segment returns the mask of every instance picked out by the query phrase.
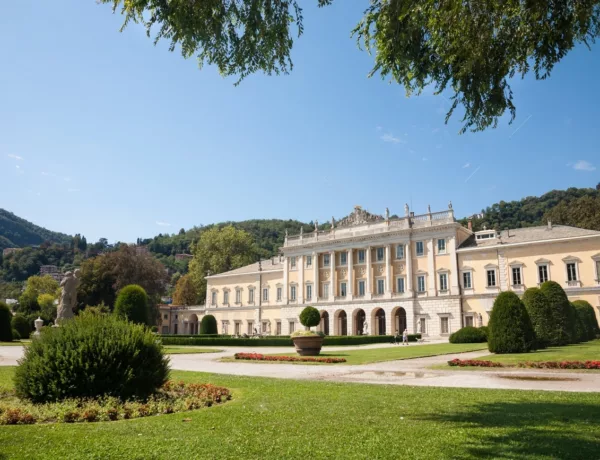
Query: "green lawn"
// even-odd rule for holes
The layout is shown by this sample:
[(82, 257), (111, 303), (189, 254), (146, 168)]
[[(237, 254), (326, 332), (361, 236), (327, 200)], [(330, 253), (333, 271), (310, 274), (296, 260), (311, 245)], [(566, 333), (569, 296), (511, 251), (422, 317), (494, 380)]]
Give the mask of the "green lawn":
[[(487, 344), (457, 344), (443, 343), (441, 344), (397, 346), (386, 348), (374, 348), (329, 352), (323, 352), (318, 356), (323, 357), (336, 357), (347, 359), (346, 365), (366, 364), (380, 362), (432, 356), (481, 350), (487, 348)], [(294, 353), (276, 354), (282, 356), (297, 355)], [(323, 365), (341, 365), (339, 364), (320, 364)], [(258, 362), (256, 361), (243, 361), (246, 362)], [(272, 362), (275, 363), (283, 363), (281, 362)], [(307, 364), (305, 363), (296, 363), (299, 364)], [(263, 363), (265, 361), (257, 361)]]
[[(173, 378), (189, 381), (207, 382), (228, 387), (233, 390), (233, 400), (222, 405), (191, 412), (114, 422), (0, 427), (0, 459), (171, 459), (209, 458), (276, 459), (337, 458), (450, 459), (509, 458), (532, 459), (596, 459), (600, 450), (600, 394), (493, 390), (457, 389), (354, 384), (251, 378), (187, 372), (173, 372)], [(14, 368), (0, 368), (0, 388), (9, 386)]]
[(187, 354), (208, 353), (215, 353), (223, 350), (202, 347), (188, 346), (165, 345), (164, 348), (166, 353), (171, 354)]
[(488, 360), (498, 362), (505, 364), (515, 364), (519, 362), (530, 361), (575, 361), (600, 360), (600, 340), (594, 340), (594, 341), (578, 344), (569, 345), (561, 347), (553, 347), (529, 353), (493, 355), (484, 356), (479, 358), (481, 360)]

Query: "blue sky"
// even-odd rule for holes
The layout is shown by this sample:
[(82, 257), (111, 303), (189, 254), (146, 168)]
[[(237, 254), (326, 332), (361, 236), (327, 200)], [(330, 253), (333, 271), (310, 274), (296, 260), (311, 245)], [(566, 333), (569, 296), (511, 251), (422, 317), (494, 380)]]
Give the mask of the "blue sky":
[(448, 100), (430, 93), (406, 99), (403, 87), (367, 76), (373, 61), (367, 53), (359, 51), (349, 33), (368, 1), (339, 1), (329, 8), (305, 8), (305, 34), (295, 43), (293, 74), (278, 77), (252, 76), (235, 88), (233, 78), (223, 79), (213, 67), (198, 70), (196, 61), (167, 51), (167, 43), (154, 47), (140, 26), (132, 25), (120, 34), (121, 15), (113, 15), (109, 6), (81, 0), (50, 2), (22, 0), (5, 4), (0, 19), (0, 166), (2, 180), (0, 206), (51, 230), (84, 234), (88, 238), (128, 241), (216, 221), (273, 218), (326, 221), (345, 216), (357, 203), (373, 212), (402, 213), (406, 201), (416, 213), (445, 208), (451, 199), (458, 217), (473, 213), (492, 203), (569, 187), (593, 187), (600, 181), (598, 144), (600, 49), (579, 47), (559, 64), (548, 81), (536, 81), (531, 77), (513, 82), (518, 119), (510, 126), (506, 116), (497, 129), (459, 135), (459, 117), (444, 125)]

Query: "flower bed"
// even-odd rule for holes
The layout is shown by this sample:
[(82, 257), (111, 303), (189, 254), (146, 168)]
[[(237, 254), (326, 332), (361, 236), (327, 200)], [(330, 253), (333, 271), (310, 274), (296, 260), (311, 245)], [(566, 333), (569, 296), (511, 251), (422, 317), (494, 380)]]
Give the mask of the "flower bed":
[(515, 365), (507, 365), (497, 362), (478, 360), (466, 360), (454, 359), (448, 362), (448, 366), (469, 367), (514, 367), (525, 368), (548, 369), (596, 369), (600, 370), (600, 361), (564, 361), (560, 362), (556, 361), (540, 362), (534, 362), (530, 361), (524, 362), (520, 362)]
[(246, 360), (269, 361), (292, 362), (308, 362), (331, 363), (342, 363), (347, 361), (343, 358), (310, 357), (282, 356), (276, 356), (266, 355), (255, 353), (237, 353), (234, 355), (235, 359)]
[(168, 381), (158, 392), (145, 401), (122, 401), (113, 397), (109, 397), (94, 399), (69, 399), (54, 403), (36, 404), (19, 399), (11, 392), (0, 394), (0, 425), (32, 424), (39, 423), (65, 423), (111, 421), (188, 411), (210, 406), (224, 402), (231, 399), (230, 391), (226, 388), (216, 386), (208, 384), (185, 383)]
[(454, 359), (448, 362), (448, 366), (471, 367), (504, 367), (503, 364), (497, 362), (478, 360), (466, 360)]

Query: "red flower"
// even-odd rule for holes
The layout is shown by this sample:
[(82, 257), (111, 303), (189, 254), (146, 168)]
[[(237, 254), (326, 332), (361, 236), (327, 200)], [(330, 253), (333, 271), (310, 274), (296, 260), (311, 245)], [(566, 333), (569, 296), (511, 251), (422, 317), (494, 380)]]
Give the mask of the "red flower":
[(264, 355), (257, 353), (236, 353), (234, 356), (235, 359), (246, 360), (278, 361), (287, 362), (312, 362), (335, 363), (341, 363), (346, 362), (346, 359), (342, 358), (307, 357), (283, 356), (276, 356)]

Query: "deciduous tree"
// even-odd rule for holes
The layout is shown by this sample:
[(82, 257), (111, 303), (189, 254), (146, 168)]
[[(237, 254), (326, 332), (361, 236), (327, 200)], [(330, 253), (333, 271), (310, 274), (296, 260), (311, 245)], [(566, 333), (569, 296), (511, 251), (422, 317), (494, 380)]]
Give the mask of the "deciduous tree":
[(198, 299), (197, 288), (192, 278), (189, 274), (181, 277), (177, 282), (173, 296), (173, 305), (194, 305), (198, 303)]

